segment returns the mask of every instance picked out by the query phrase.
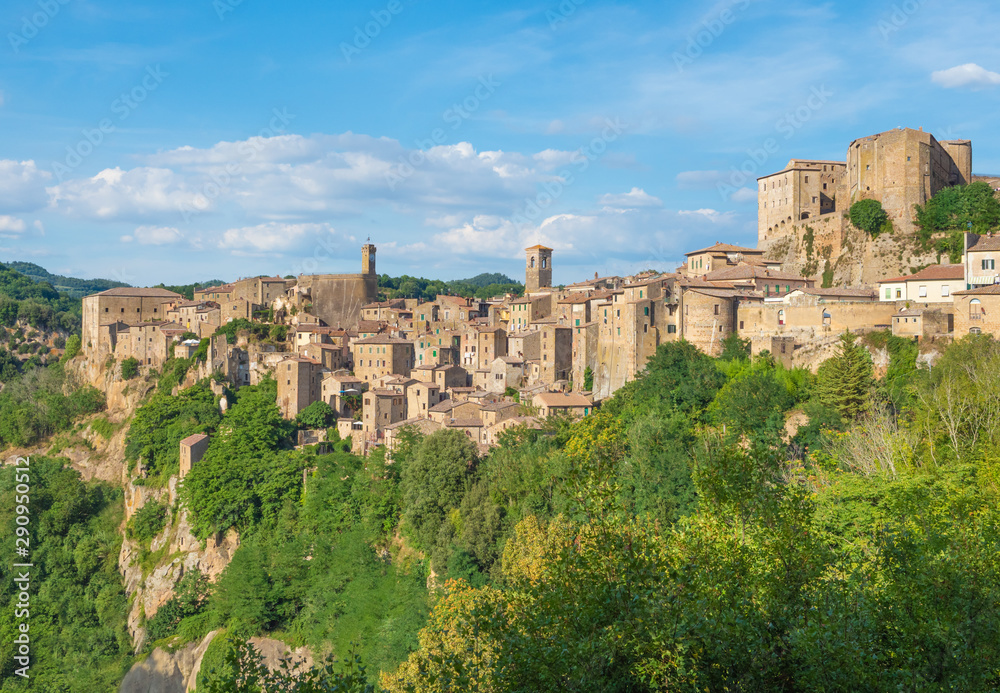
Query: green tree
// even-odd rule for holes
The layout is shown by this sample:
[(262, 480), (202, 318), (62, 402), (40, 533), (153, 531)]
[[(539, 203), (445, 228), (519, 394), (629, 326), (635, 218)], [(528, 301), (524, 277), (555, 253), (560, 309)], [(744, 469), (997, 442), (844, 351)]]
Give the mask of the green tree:
[(883, 230), (889, 220), (887, 214), (878, 200), (872, 199), (861, 199), (851, 205), (848, 215), (851, 223), (857, 228), (864, 231), (874, 238)]
[(312, 429), (317, 429), (326, 428), (332, 425), (336, 419), (336, 413), (326, 402), (320, 401), (316, 401), (304, 408), (296, 417), (296, 425), (301, 428)]
[(583, 386), (585, 391), (589, 392), (593, 391), (594, 381), (594, 373), (591, 367), (587, 366), (584, 372), (584, 382)]
[(719, 357), (725, 361), (748, 360), (750, 356), (751, 346), (750, 340), (740, 338), (737, 332), (731, 332), (722, 342), (723, 351)]
[(138, 368), (139, 364), (138, 360), (133, 357), (128, 357), (121, 362), (121, 370), (122, 378), (126, 380), (134, 378), (138, 373)]
[(474, 469), (477, 461), (476, 444), (459, 430), (442, 430), (427, 436), (422, 440), (413, 457), (403, 468), (401, 477), (404, 506), (404, 520), (419, 545), (427, 549), (432, 547), (446, 515), (461, 504), (466, 480)]
[(817, 374), (817, 388), (820, 401), (825, 405), (836, 409), (844, 419), (854, 419), (868, 411), (875, 383), (871, 358), (866, 349), (857, 341), (857, 337), (848, 330), (841, 335), (836, 355), (822, 363)]

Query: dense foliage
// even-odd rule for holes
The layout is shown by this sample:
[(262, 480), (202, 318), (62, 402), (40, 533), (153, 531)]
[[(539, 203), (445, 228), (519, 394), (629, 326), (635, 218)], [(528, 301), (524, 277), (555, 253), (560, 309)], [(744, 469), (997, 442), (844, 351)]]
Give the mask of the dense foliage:
[(0, 440), (4, 445), (23, 446), (32, 444), (43, 438), (70, 428), (75, 418), (103, 410), (105, 406), (104, 394), (89, 385), (81, 385), (68, 375), (60, 364), (45, 368), (34, 368), (6, 384), (0, 394)]
[(502, 274), (479, 274), (472, 278), (447, 282), (440, 280), (431, 280), (404, 275), (400, 277), (379, 276), (379, 289), (382, 299), (403, 298), (417, 298), (423, 301), (432, 301), (439, 295), (455, 295), (485, 299), (510, 293), (519, 296), (523, 293), (524, 285)]
[(992, 233), (1000, 227), (1000, 202), (988, 183), (980, 181), (966, 186), (955, 186), (942, 189), (923, 205), (917, 205), (915, 209), (918, 238), (925, 249), (935, 248), (940, 252), (947, 254), (952, 262), (960, 262), (964, 247), (964, 233), (969, 232), (980, 234)]
[(0, 325), (11, 327), (18, 321), (28, 324), (32, 327), (68, 331), (76, 331), (80, 328), (82, 316), (82, 305), (79, 298), (60, 293), (47, 281), (36, 281), (6, 265), (0, 264)]
[(179, 441), (195, 433), (212, 433), (221, 421), (221, 415), (215, 397), (206, 383), (202, 383), (182, 391), (176, 396), (160, 392), (153, 395), (134, 415), (126, 440), (125, 458), (134, 465), (141, 458), (148, 478), (161, 480), (179, 472)]
[(874, 238), (878, 236), (885, 228), (889, 221), (887, 214), (878, 200), (872, 199), (862, 199), (853, 203), (850, 208), (848, 214), (850, 221), (855, 227), (864, 231)]
[(15, 557), (16, 470), (8, 465), (0, 469), (0, 544), (5, 560), (0, 563), (0, 682), (0, 691), (11, 693), (22, 691), (65, 691), (72, 693), (115, 690), (131, 661), (131, 641), (125, 626), (129, 606), (118, 571), (118, 555), (122, 540), (118, 528), (124, 516), (121, 489), (82, 483), (78, 473), (62, 465), (61, 461), (37, 456), (29, 459), (30, 515), (29, 531), (31, 568), (29, 632), (33, 657), (28, 681), (15, 675), (12, 644), (16, 625), (14, 605), (16, 595), (11, 557)]

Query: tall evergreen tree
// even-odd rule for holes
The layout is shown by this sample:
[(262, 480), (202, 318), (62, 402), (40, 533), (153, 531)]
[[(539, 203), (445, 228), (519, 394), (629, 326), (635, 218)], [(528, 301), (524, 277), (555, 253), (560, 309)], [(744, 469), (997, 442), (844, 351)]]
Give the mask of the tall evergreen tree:
[(857, 342), (857, 336), (846, 330), (840, 337), (837, 355), (825, 361), (818, 371), (818, 394), (822, 403), (835, 409), (846, 419), (855, 419), (868, 410), (875, 383), (872, 362), (867, 350)]

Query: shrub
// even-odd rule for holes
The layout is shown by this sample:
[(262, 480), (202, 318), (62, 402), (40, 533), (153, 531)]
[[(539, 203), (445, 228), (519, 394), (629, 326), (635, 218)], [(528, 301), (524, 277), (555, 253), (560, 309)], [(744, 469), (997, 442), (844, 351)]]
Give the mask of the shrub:
[(128, 537), (145, 544), (150, 541), (166, 527), (167, 506), (159, 501), (155, 500), (146, 503), (134, 514), (127, 524), (126, 530)]
[(299, 428), (316, 429), (325, 428), (333, 424), (336, 418), (334, 410), (325, 402), (321, 401), (316, 401), (305, 408), (296, 416), (296, 423)]
[(889, 220), (887, 214), (878, 200), (870, 199), (863, 199), (854, 203), (849, 210), (849, 218), (852, 224), (875, 238), (882, 232)]
[(138, 360), (133, 357), (130, 357), (123, 360), (121, 366), (121, 372), (123, 379), (128, 380), (134, 378), (138, 373), (138, 368), (139, 364)]

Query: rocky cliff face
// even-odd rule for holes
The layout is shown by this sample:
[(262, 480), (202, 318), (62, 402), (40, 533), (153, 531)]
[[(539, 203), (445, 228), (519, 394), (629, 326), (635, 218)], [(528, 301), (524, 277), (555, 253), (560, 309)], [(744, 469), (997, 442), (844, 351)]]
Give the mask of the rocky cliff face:
[(875, 286), (885, 278), (909, 274), (921, 267), (939, 262), (937, 252), (926, 253), (917, 249), (913, 234), (900, 230), (872, 239), (868, 234), (854, 227), (837, 214), (837, 218), (821, 218), (792, 226), (781, 236), (761, 242), (760, 247), (765, 250), (768, 258), (780, 261), (784, 270), (814, 279), (818, 288), (825, 283), (830, 286)]
[[(225, 534), (209, 537), (203, 547), (191, 531), (187, 510), (181, 509), (170, 515), (167, 525), (161, 533), (152, 540), (150, 548), (151, 553), (161, 552), (163, 557), (149, 573), (145, 572), (141, 563), (141, 548), (134, 542), (125, 537), (119, 556), (119, 567), (122, 573), (126, 592), (133, 601), (127, 624), (137, 652), (141, 649), (145, 640), (144, 619), (152, 618), (161, 606), (174, 596), (173, 588), (185, 573), (196, 569), (213, 581), (218, 577), (229, 563), (241, 543), (234, 529)], [(177, 500), (177, 477), (171, 477), (168, 488), (156, 490), (128, 482), (125, 489), (126, 521), (147, 502), (156, 499), (173, 508)]]
[[(188, 644), (172, 651), (160, 648), (155, 648), (148, 658), (135, 664), (125, 677), (120, 688), (120, 693), (187, 693), (194, 691), (204, 656), (213, 640), (219, 635), (218, 631), (212, 631), (200, 642)], [(271, 670), (275, 670), (283, 659), (289, 659), (294, 670), (311, 667), (314, 660), (307, 648), (291, 649), (281, 641), (268, 638), (252, 638), (250, 642), (261, 655), (264, 663)]]

